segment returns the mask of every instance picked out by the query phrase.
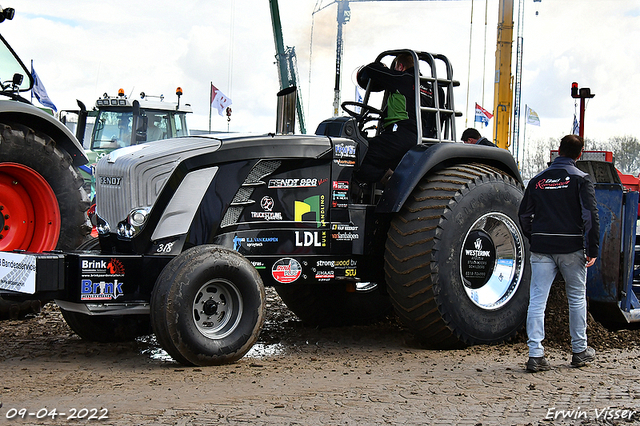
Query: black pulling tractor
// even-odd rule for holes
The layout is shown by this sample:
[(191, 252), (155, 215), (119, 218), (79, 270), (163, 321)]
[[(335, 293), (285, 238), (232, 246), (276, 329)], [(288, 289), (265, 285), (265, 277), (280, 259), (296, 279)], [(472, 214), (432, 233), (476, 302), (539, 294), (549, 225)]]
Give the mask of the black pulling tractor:
[[(273, 286), (290, 309), (309, 325), (336, 326), (373, 321), (393, 309), (418, 340), (437, 349), (504, 341), (512, 337), (525, 322), (529, 279), (525, 240), (518, 226), (517, 211), (524, 187), (513, 158), (506, 150), (456, 143), (453, 71), (445, 56), (407, 50), (394, 50), (381, 53), (376, 60), (386, 63), (402, 52), (411, 52), (417, 65), (415, 80), (417, 117), (431, 117), (436, 129), (428, 136), (418, 127), (418, 138), (386, 184), (355, 188), (352, 177), (367, 151), (367, 129), (380, 113), (369, 101), (378, 96), (368, 87), (363, 104), (342, 105), (351, 115), (322, 121), (314, 136), (287, 134), (194, 136), (153, 142), (115, 150), (97, 164), (97, 225), (99, 237), (89, 250), (34, 254), (23, 252), (0, 253), (0, 284), (5, 298), (38, 297), (55, 299), (72, 329), (83, 338), (99, 341), (130, 339), (153, 331), (162, 347), (177, 361), (191, 366), (230, 363), (242, 357), (256, 341), (263, 323), (265, 306), (264, 286)], [(442, 94), (421, 105), (418, 90)], [(277, 122), (290, 126), (294, 119), (281, 116)]]

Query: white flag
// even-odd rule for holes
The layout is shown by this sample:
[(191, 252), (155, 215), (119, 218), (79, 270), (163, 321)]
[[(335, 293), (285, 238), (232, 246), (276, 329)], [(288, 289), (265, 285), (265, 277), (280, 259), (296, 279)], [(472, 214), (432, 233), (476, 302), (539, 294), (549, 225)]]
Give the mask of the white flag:
[(231, 100), (219, 90), (211, 83), (211, 107), (217, 109), (220, 116), (224, 116), (224, 112), (226, 108), (232, 104)]
[(538, 114), (533, 110), (527, 106), (526, 107), (525, 112), (526, 118), (526, 122), (533, 125), (540, 126), (540, 120)]

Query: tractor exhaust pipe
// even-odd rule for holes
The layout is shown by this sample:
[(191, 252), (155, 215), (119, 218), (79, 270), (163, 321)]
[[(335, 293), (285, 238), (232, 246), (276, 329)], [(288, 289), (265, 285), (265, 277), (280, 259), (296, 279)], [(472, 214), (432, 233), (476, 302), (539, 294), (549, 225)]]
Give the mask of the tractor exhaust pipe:
[(291, 87), (284, 89), (277, 93), (278, 100), (277, 109), (277, 113), (276, 134), (294, 134), (295, 130), (296, 98), (297, 93), (296, 90), (296, 86), (291, 86)]

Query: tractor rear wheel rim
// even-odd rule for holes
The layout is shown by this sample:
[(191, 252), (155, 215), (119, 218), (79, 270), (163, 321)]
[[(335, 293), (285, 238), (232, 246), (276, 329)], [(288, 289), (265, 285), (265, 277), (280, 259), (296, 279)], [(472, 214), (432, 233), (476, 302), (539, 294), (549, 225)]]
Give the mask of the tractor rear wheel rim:
[(1, 163), (0, 168), (0, 205), (4, 223), (0, 231), (0, 250), (9, 251), (17, 249), (38, 252), (52, 250), (56, 248), (61, 227), (61, 215), (56, 196), (52, 188), (40, 174), (31, 168), (17, 163)]
[[(484, 310), (495, 310), (504, 306), (516, 294), (524, 269), (525, 251), (522, 235), (514, 221), (509, 217), (499, 212), (493, 212), (484, 215), (477, 220), (470, 229), (465, 237), (460, 258), (460, 270), (462, 281), (465, 285), (466, 294), (473, 303)], [(480, 270), (487, 272), (487, 276), (481, 279), (481, 285), (471, 285), (465, 278), (465, 264), (483, 262), (483, 257), (494, 263)], [(482, 241), (486, 242), (486, 237), (490, 238), (491, 244), (483, 246)], [(478, 251), (469, 253), (469, 246)], [(480, 243), (473, 244), (480, 238)]]

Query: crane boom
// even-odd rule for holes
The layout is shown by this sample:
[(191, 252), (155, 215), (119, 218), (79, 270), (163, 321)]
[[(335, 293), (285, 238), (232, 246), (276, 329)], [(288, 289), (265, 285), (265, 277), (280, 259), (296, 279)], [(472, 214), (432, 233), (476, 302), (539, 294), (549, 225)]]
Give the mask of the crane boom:
[(498, 147), (508, 149), (510, 145), (510, 121), (513, 97), (511, 68), (513, 36), (513, 18), (514, 0), (500, 0), (499, 2), (496, 56), (494, 91), (494, 141)]

